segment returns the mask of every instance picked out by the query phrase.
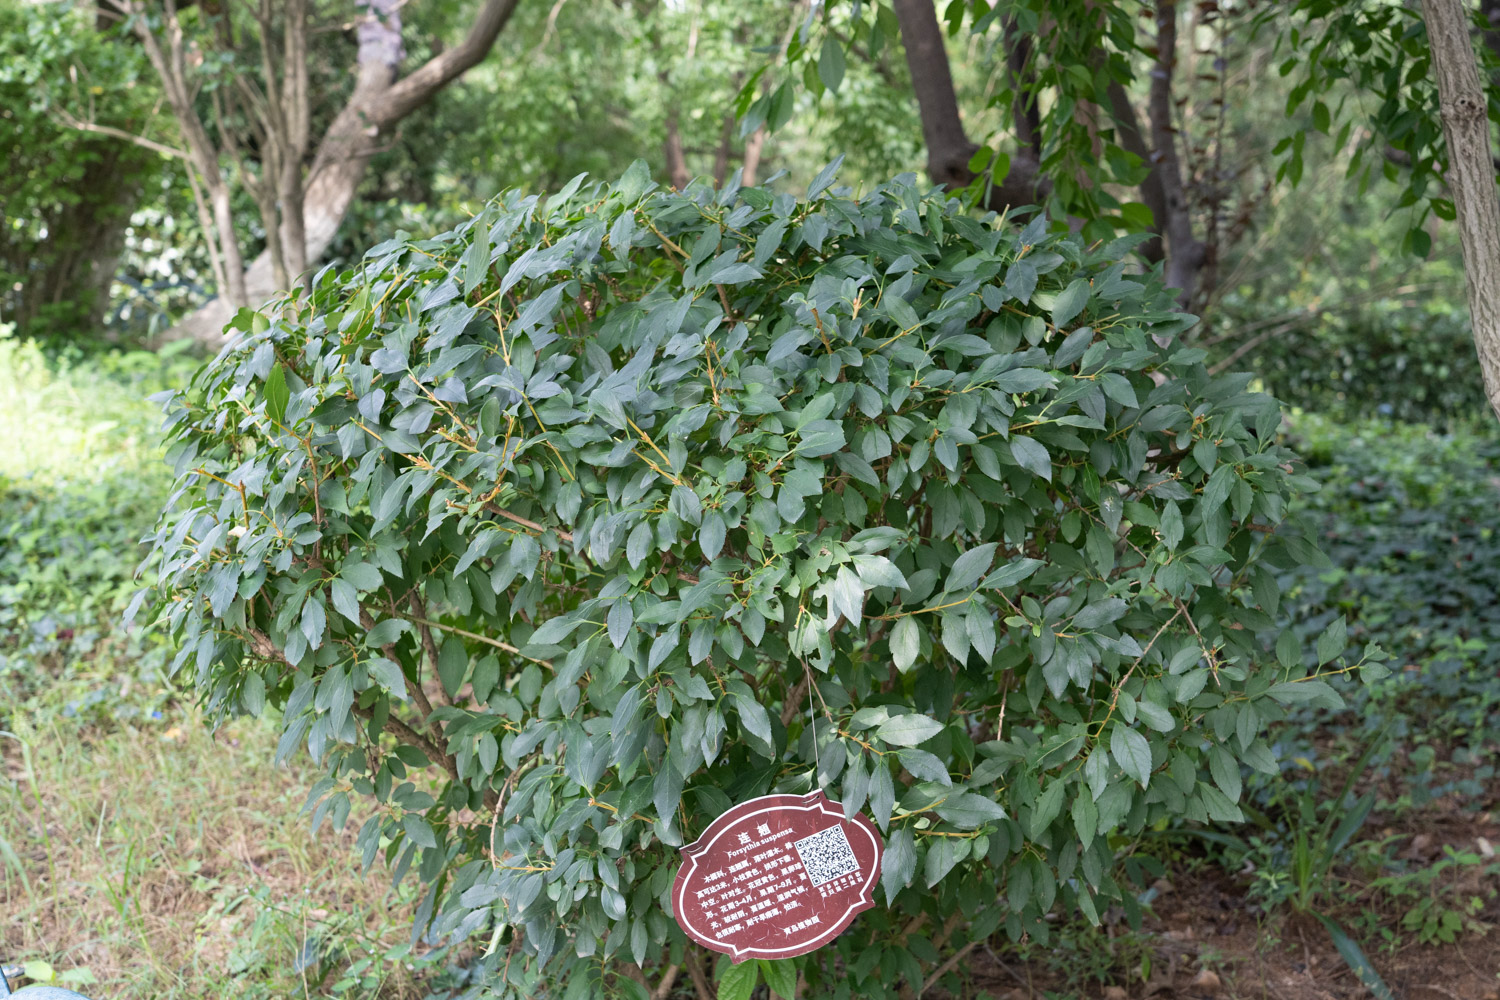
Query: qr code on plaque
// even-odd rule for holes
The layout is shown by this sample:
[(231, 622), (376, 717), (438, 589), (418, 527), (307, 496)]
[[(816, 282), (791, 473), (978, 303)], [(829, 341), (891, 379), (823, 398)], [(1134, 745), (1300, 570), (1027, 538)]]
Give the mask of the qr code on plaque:
[(842, 827), (836, 825), (827, 829), (794, 842), (794, 846), (813, 886), (816, 887), (839, 877), (859, 872), (859, 864)]

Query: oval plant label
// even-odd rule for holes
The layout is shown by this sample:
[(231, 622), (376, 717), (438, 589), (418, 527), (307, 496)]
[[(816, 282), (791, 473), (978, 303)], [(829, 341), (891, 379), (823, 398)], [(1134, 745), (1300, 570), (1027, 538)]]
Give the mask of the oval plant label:
[(682, 849), (685, 858), (672, 887), (673, 916), (689, 937), (713, 951), (729, 954), (735, 964), (751, 958), (772, 960), (800, 956), (823, 946), (847, 928), (857, 914), (874, 905), (873, 892), (880, 870), (883, 845), (876, 827), (863, 814), (846, 820), (841, 806), (818, 791), (805, 795), (767, 795), (736, 805), (713, 821), (696, 841)]

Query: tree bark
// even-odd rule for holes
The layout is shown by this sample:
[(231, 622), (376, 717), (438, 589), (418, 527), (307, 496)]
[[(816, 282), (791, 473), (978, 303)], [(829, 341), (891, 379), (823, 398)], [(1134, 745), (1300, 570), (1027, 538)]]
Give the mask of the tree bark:
[[(928, 173), (933, 182), (951, 188), (963, 188), (976, 178), (969, 165), (979, 146), (969, 139), (962, 124), (947, 53), (933, 0), (894, 0), (893, 4), (922, 123), (928, 154)], [(1039, 176), (1039, 164), (1028, 148), (1013, 157), (1006, 177), (994, 179), (987, 206), (998, 210), (1010, 206), (1039, 203), (1050, 190), (1050, 183)]]
[(1178, 10), (1176, 0), (1158, 0), (1156, 6), (1157, 44), (1157, 62), (1152, 72), (1148, 102), (1148, 116), (1152, 142), (1151, 162), (1159, 184), (1164, 216), (1155, 220), (1166, 240), (1165, 280), (1168, 287), (1179, 289), (1178, 304), (1186, 309), (1197, 290), (1198, 276), (1206, 259), (1206, 246), (1194, 236), (1192, 218), (1182, 176), (1177, 145), (1177, 130), (1173, 123), (1173, 79), (1176, 62)]
[(763, 154), (766, 137), (765, 125), (761, 125), (746, 138), (742, 163), (741, 180), (743, 185), (752, 186), (756, 184)]
[[(401, 10), (405, 0), (362, 0), (365, 13), (358, 26), (357, 75), (355, 89), (318, 144), (303, 187), (302, 225), (305, 266), (317, 262), (328, 248), (354, 200), (370, 159), (389, 141), (388, 133), (401, 121), (486, 55), (514, 12), (519, 0), (485, 0), (463, 42), (438, 54), (403, 78), (396, 78), (404, 53), (401, 37)], [(234, 306), (221, 297), (213, 300), (183, 320), (166, 335), (166, 339), (193, 338), (213, 346), (224, 342), (224, 327), (234, 314)], [(281, 291), (274, 279), (269, 252), (263, 252), (242, 274), (247, 301), (254, 306)], [(283, 226), (283, 242), (292, 234)]]
[(691, 180), (691, 174), (685, 158), (679, 127), (678, 115), (675, 108), (668, 113), (666, 121), (666, 134), (664, 144), (664, 153), (670, 185), (676, 190), (683, 190)]
[(1116, 127), (1116, 136), (1121, 147), (1138, 157), (1148, 166), (1149, 171), (1140, 186), (1141, 201), (1152, 211), (1154, 230), (1159, 236), (1140, 246), (1139, 251), (1143, 257), (1154, 263), (1164, 259), (1164, 250), (1160, 234), (1168, 213), (1167, 202), (1154, 156), (1141, 133), (1134, 106), (1124, 86), (1115, 80), (1110, 82), (1107, 93)]
[(713, 170), (714, 184), (716, 188), (721, 188), (727, 178), (735, 131), (736, 119), (732, 110), (724, 115), (719, 143), (716, 149)]
[(1460, 232), (1473, 334), (1487, 395), (1493, 411), (1500, 418), (1500, 201), (1497, 197), (1485, 96), (1470, 39), (1470, 13), (1463, 0), (1423, 0), (1422, 8), (1438, 85), (1443, 129), (1449, 158), (1448, 182), (1454, 200)]

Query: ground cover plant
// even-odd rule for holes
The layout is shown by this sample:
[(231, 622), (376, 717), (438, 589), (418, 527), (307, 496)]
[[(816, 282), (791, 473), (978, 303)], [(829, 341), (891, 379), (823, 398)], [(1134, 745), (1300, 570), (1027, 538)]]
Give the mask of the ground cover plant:
[[(704, 974), (663, 904), (679, 847), (734, 800), (819, 786), (887, 831), (883, 905), (797, 970), (764, 967), (840, 997), (920, 989), (997, 930), (1047, 941), (1049, 911), (1134, 907), (1132, 839), (1161, 821), (1236, 822), (1243, 778), (1238, 761), (1276, 770), (1263, 730), (1291, 704), (1339, 704), (1328, 678), (1352, 671), (1339, 618), (1309, 654), (1276, 639), (1276, 567), (1319, 558), (1297, 531), (1276, 531), (1301, 480), (1276, 436), (1281, 411), (1242, 376), (1212, 376), (1174, 336), (1190, 324), (1153, 279), (1127, 276), (1120, 244), (1088, 247), (1037, 222), (971, 218), (960, 202), (899, 181), (853, 200), (824, 171), (803, 201), (755, 188), (652, 190), (642, 164), (613, 186), (575, 183), (548, 200), (507, 196), (458, 229), (426, 241), (391, 240), (267, 316), (241, 313), (242, 339), (167, 401), (178, 490), (156, 533), (158, 613), (181, 649), (173, 661), (217, 714), (283, 712), (282, 758), (306, 748), (328, 771), (312, 792), (319, 818), (342, 827), (357, 799), (380, 803), (357, 838), (364, 857), (424, 883), (418, 922), (433, 941), (488, 940), (475, 974), (492, 994), (639, 992), (638, 980)], [(757, 980), (741, 968), (724, 989), (747, 996)]]

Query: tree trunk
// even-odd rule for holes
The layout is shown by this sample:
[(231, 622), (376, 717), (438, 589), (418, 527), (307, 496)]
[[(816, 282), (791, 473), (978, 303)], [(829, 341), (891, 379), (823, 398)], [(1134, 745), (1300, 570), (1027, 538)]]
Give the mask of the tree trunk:
[[(894, 0), (894, 7), (919, 109), (928, 156), (928, 173), (933, 182), (955, 189), (968, 185), (976, 176), (968, 164), (979, 147), (968, 138), (962, 123), (945, 45), (933, 0)], [(1013, 157), (1006, 177), (994, 179), (987, 205), (996, 209), (1040, 202), (1050, 189), (1050, 183), (1038, 176), (1039, 164), (1026, 149)]]
[(736, 122), (734, 112), (730, 111), (724, 117), (719, 143), (716, 150), (713, 171), (714, 184), (716, 188), (721, 188), (727, 178), (730, 159), (731, 155)]
[(677, 111), (674, 107), (668, 114), (666, 121), (666, 134), (664, 144), (664, 153), (670, 185), (676, 190), (683, 191), (691, 180), (691, 174), (686, 161), (681, 138)]
[(1176, 60), (1178, 12), (1176, 0), (1158, 0), (1156, 7), (1157, 41), (1157, 63), (1151, 74), (1148, 114), (1153, 148), (1153, 170), (1159, 184), (1165, 217), (1155, 221), (1166, 239), (1165, 281), (1168, 287), (1179, 289), (1178, 305), (1187, 309), (1197, 290), (1198, 276), (1206, 259), (1206, 248), (1194, 235), (1192, 219), (1182, 176), (1177, 145), (1177, 130), (1173, 122), (1173, 82)]
[(1469, 35), (1471, 24), (1468, 6), (1460, 0), (1424, 0), (1422, 5), (1439, 92), (1442, 122), (1449, 158), (1448, 182), (1457, 212), (1466, 277), (1471, 323), (1486, 392), (1493, 411), (1500, 417), (1500, 201), (1497, 197), (1485, 97)]
[(756, 184), (763, 154), (766, 137), (766, 127), (762, 124), (746, 138), (745, 147), (742, 164), (741, 179), (743, 185), (752, 186)]
[[(302, 227), (305, 265), (316, 263), (331, 244), (355, 197), (371, 158), (390, 142), (388, 133), (402, 120), (487, 54), (520, 0), (485, 0), (463, 42), (440, 53), (399, 81), (396, 75), (404, 53), (401, 37), (401, 10), (405, 0), (362, 0), (366, 12), (358, 27), (357, 81), (353, 93), (320, 140), (303, 189)], [(234, 314), (234, 306), (220, 298), (214, 299), (184, 319), (165, 336), (167, 340), (190, 337), (214, 346), (224, 342), (224, 327)], [(242, 275), (248, 302), (257, 305), (281, 291), (273, 277), (270, 255), (263, 251)], [(283, 225), (283, 240), (292, 233)]]
[[(27, 276), (17, 291), (15, 311), (0, 318), (15, 321), (23, 332), (71, 333), (81, 338), (98, 335), (108, 308), (110, 287), (117, 271), (132, 207), (138, 199), (151, 159), (112, 139), (85, 138), (71, 155), (88, 161), (74, 187), (77, 198), (45, 214), (45, 238), (39, 241), (20, 239), (28, 230), (18, 230), (11, 239), (0, 239), (6, 270)], [(46, 321), (42, 326), (31, 326), (38, 318)]]

